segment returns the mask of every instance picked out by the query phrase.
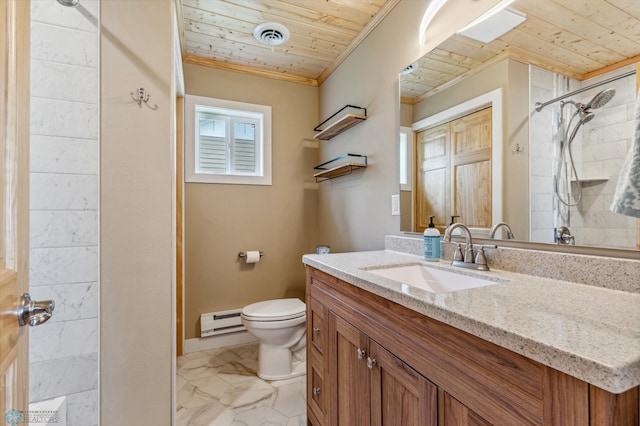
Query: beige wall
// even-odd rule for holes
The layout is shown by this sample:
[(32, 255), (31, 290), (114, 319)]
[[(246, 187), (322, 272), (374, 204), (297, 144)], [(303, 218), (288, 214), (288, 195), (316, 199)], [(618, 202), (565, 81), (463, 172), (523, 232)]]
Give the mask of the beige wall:
[[(305, 147), (312, 144), (303, 140), (314, 135), (313, 129), (318, 123), (318, 88), (309, 86), (187, 64), (184, 69), (187, 94), (272, 106), (272, 123), (273, 185), (269, 186), (186, 183), (185, 195), (185, 338), (194, 338), (200, 335), (199, 315), (203, 313), (238, 308), (257, 301), (286, 297), (304, 297), (304, 270), (301, 260), (302, 255), (314, 251), (317, 244), (325, 242), (317, 239), (317, 190), (305, 188), (305, 182), (312, 179), (313, 167), (317, 162), (317, 148)], [(238, 260), (238, 251), (261, 250), (265, 255), (258, 264), (246, 265)]]
[(529, 137), (528, 117), (529, 105), (529, 74), (528, 65), (512, 60), (505, 60), (495, 64), (451, 87), (430, 97), (424, 101), (417, 103), (413, 109), (413, 123), (498, 88), (503, 88), (503, 171), (502, 175), (503, 189), (502, 193), (503, 199), (502, 219), (510, 225), (515, 235), (528, 240), (529, 232), (529, 164), (527, 155), (514, 155), (516, 143), (527, 150)]
[(325, 161), (346, 152), (368, 155), (369, 167), (362, 171), (321, 184), (319, 196), (319, 227), (325, 243), (332, 245), (332, 251), (356, 251), (384, 248), (384, 235), (398, 233), (400, 228), (400, 216), (391, 216), (391, 195), (399, 192), (398, 162), (399, 96), (399, 71), (445, 39), (485, 10), (496, 4), (497, 0), (481, 2), (465, 2), (465, 6), (459, 11), (460, 2), (449, 2), (438, 14), (427, 34), (427, 41), (423, 46), (418, 43), (418, 28), (428, 2), (415, 0), (402, 0), (320, 87), (321, 117), (327, 117), (347, 103), (367, 108), (369, 117), (366, 121), (331, 140), (321, 144), (321, 159)]
[[(173, 4), (173, 0), (103, 0), (101, 4), (101, 274), (100, 300), (101, 424), (171, 425), (174, 414), (174, 401), (172, 387), (174, 368), (174, 307), (172, 303), (174, 284), (174, 228), (173, 224), (174, 122)], [(155, 110), (143, 104), (140, 109), (131, 99), (129, 93), (143, 86), (151, 96), (149, 103)]]

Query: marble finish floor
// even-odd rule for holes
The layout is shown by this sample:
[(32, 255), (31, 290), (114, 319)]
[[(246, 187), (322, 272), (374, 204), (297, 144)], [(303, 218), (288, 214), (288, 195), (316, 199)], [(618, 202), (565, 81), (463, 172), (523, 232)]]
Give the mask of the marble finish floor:
[(176, 426), (256, 426), (260, 425), (283, 426), (306, 425), (305, 376), (281, 381), (265, 381), (256, 376), (258, 348), (258, 343), (240, 345), (187, 354), (177, 358), (177, 407)]

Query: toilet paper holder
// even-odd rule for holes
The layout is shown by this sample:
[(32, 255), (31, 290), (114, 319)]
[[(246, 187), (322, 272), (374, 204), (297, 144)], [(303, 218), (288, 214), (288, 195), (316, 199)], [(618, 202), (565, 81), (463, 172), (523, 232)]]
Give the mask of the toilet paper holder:
[[(239, 252), (238, 255), (239, 258), (246, 258), (247, 255), (246, 252)], [(262, 257), (264, 255), (262, 251), (259, 252), (260, 257)]]

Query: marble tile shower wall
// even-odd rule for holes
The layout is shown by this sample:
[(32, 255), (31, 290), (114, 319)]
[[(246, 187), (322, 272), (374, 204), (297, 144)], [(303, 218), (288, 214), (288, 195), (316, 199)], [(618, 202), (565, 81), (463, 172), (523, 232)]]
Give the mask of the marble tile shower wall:
[[(578, 174), (581, 179), (600, 178), (604, 179), (583, 184), (583, 200), (577, 207), (573, 207), (569, 215), (572, 232), (578, 245), (602, 245), (603, 237), (607, 242), (607, 246), (622, 248), (635, 248), (634, 241), (627, 236), (635, 234), (637, 226), (635, 219), (615, 214), (609, 211), (622, 163), (630, 147), (633, 123), (635, 77), (631, 76), (572, 97), (573, 101), (586, 103), (599, 91), (609, 87), (616, 88), (616, 96), (601, 109), (595, 110), (595, 117), (581, 128), (572, 146)], [(556, 131), (558, 107), (548, 106), (540, 112), (532, 112), (530, 129), (531, 209), (531, 242), (553, 242), (554, 211), (558, 206), (553, 194), (553, 176), (555, 172)], [(531, 66), (530, 92), (532, 104), (538, 101), (546, 101), (560, 95), (631, 70), (623, 69), (583, 82), (561, 78), (557, 74)], [(566, 120), (572, 111), (568, 114), (565, 110)]]
[[(613, 213), (609, 210), (624, 160), (632, 144), (635, 98), (636, 76), (632, 75), (586, 92), (577, 100), (586, 104), (596, 93), (607, 88), (614, 88), (616, 93), (613, 99), (600, 109), (594, 110), (595, 116), (587, 125), (577, 148), (581, 154), (581, 167), (578, 171), (580, 179), (603, 178), (583, 185), (583, 201), (576, 207), (572, 208), (572, 222), (576, 232), (583, 236), (582, 245), (598, 245), (604, 239), (614, 247), (635, 249), (635, 239), (629, 237), (637, 234), (637, 219)], [(588, 81), (584, 84), (592, 84), (633, 69), (635, 65)]]
[(30, 330), (30, 398), (32, 402), (65, 396), (67, 404), (67, 425), (89, 426), (98, 424), (99, 389), (99, 204), (99, 0), (82, 0), (77, 7), (64, 7), (54, 0), (31, 0), (31, 160), (30, 291), (34, 299), (53, 298), (56, 302), (55, 314), (48, 323)]
[[(553, 186), (553, 177), (554, 140), (555, 136), (552, 123), (554, 118), (552, 108), (545, 108), (539, 112), (532, 112), (530, 120), (531, 142), (529, 147), (530, 169), (530, 200), (531, 212), (530, 237), (531, 241), (544, 242), (553, 242), (554, 224), (553, 194), (550, 190)], [(554, 97), (554, 73), (535, 67), (530, 67), (530, 98), (534, 104), (539, 101), (543, 102)]]
[(555, 163), (558, 135), (557, 136), (558, 114), (558, 109), (548, 106), (538, 113), (532, 106), (537, 102), (544, 102), (554, 98), (560, 94), (579, 89), (579, 83), (538, 67), (530, 66), (530, 96), (532, 107), (530, 122), (530, 142), (529, 147), (530, 169), (530, 203), (531, 209), (530, 240), (535, 242), (554, 243), (555, 211), (557, 202), (554, 197), (554, 176), (556, 172)]

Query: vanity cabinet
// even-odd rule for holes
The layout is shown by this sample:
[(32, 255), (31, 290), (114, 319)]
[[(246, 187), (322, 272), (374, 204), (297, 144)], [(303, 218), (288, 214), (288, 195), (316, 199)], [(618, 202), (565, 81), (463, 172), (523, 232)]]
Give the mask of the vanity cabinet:
[(450, 426), (473, 425), (633, 425), (638, 426), (639, 396), (637, 387), (619, 395), (612, 394), (582, 381), (352, 285), (307, 265), (308, 371), (308, 423), (315, 426), (326, 425), (442, 425)]
[(335, 404), (335, 408), (331, 413), (331, 420), (329, 424), (350, 426), (355, 425), (412, 425), (435, 426), (437, 421), (437, 390), (435, 386), (364, 333), (334, 313), (329, 313), (329, 337), (336, 342), (328, 356), (331, 360), (329, 370), (335, 387), (330, 404)]
[(307, 296), (306, 302), (307, 308), (307, 411), (309, 419), (315, 419), (311, 424), (328, 424), (327, 419), (328, 395), (326, 388), (325, 372), (329, 369), (326, 363), (329, 359), (326, 355), (326, 347), (328, 334), (327, 325), (328, 309), (313, 298)]
[(460, 425), (481, 426), (492, 426), (490, 424), (453, 397), (445, 392), (441, 392), (440, 397), (442, 401), (441, 414), (441, 424), (445, 426), (456, 426)]

